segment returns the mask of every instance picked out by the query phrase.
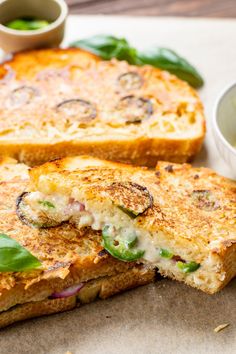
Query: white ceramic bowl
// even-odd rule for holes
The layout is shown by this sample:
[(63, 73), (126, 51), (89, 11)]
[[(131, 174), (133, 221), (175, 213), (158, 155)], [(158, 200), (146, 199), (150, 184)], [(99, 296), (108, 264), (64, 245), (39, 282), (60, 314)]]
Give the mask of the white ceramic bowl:
[[(33, 48), (58, 46), (63, 39), (64, 35), (65, 22), (68, 12), (68, 8), (64, 0), (0, 0), (0, 47), (7, 53)], [(50, 25), (38, 30), (23, 31), (11, 29), (3, 25), (7, 22), (25, 16), (29, 16), (50, 21)]]
[(220, 96), (216, 103), (214, 111), (213, 122), (213, 129), (215, 141), (217, 147), (221, 155), (232, 170), (236, 174), (236, 82), (227, 87)]

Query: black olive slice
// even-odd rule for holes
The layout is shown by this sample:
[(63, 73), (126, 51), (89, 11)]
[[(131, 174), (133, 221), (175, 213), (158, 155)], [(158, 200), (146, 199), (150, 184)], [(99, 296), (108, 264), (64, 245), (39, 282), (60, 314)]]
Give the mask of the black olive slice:
[(213, 211), (219, 208), (219, 204), (212, 192), (208, 190), (194, 190), (191, 195), (193, 199), (195, 206), (200, 209), (207, 211)]
[(86, 123), (96, 118), (97, 113), (96, 108), (93, 104), (88, 101), (81, 99), (70, 99), (64, 101), (57, 105), (57, 110), (62, 113), (64, 113), (67, 117), (76, 118), (78, 121)]
[(134, 218), (141, 214), (143, 214), (148, 208), (152, 207), (153, 203), (153, 199), (147, 188), (135, 183), (131, 182), (115, 182), (105, 188), (105, 193), (109, 195), (110, 200), (124, 212), (132, 218)]
[(120, 100), (120, 101), (117, 108), (120, 112), (121, 116), (126, 122), (127, 123), (137, 123), (149, 118), (152, 115), (153, 111), (153, 107), (151, 101), (148, 99), (137, 97), (136, 97), (132, 95), (124, 97)]
[(143, 82), (142, 78), (138, 73), (134, 72), (128, 72), (119, 76), (118, 79), (119, 85), (124, 89), (128, 91), (131, 90), (139, 89), (142, 86)]
[(28, 104), (38, 95), (38, 91), (36, 88), (29, 86), (22, 86), (12, 91), (10, 95), (10, 102), (13, 107), (19, 107)]
[(62, 222), (58, 222), (54, 220), (49, 219), (46, 214), (41, 211), (36, 215), (33, 214), (30, 208), (27, 204), (25, 200), (26, 196), (30, 194), (29, 192), (24, 192), (17, 198), (16, 203), (16, 213), (19, 218), (22, 222), (23, 223), (29, 226), (37, 228), (49, 228), (57, 226), (58, 226), (63, 223)]

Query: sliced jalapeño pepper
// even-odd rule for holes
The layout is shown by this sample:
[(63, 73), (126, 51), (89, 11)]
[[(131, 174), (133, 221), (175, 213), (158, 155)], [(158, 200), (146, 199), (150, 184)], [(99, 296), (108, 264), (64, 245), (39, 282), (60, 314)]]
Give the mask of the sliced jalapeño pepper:
[(137, 237), (135, 234), (128, 237), (122, 237), (122, 235), (117, 234), (112, 231), (113, 227), (109, 225), (106, 225), (103, 230), (102, 233), (104, 248), (114, 257), (120, 260), (125, 261), (134, 261), (139, 259), (143, 256), (145, 251), (141, 250), (136, 247), (137, 241)]
[(161, 257), (165, 258), (170, 259), (175, 255), (166, 249), (161, 248), (159, 253)]
[(180, 261), (178, 261), (177, 264), (178, 268), (184, 272), (185, 273), (190, 273), (196, 271), (200, 266), (200, 264), (195, 262), (194, 261), (185, 263)]

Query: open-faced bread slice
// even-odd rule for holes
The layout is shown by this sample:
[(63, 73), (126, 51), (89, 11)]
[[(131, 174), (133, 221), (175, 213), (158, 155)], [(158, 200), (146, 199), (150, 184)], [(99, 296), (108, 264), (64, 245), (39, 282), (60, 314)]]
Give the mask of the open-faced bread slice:
[(165, 71), (148, 66), (139, 67), (130, 65), (126, 62), (116, 60), (106, 61), (79, 49), (72, 48), (68, 49), (47, 49), (28, 51), (14, 55), (13, 59), (0, 66), (0, 154), (11, 156), (32, 166), (60, 157), (87, 154), (105, 159), (154, 167), (159, 159), (181, 163), (191, 159), (199, 152), (205, 133), (205, 121), (202, 104), (196, 92), (186, 83)]

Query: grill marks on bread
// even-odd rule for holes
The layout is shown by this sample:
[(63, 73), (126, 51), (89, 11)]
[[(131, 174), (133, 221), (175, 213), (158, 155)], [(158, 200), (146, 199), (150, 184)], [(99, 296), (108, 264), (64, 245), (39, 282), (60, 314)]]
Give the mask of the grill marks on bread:
[[(70, 193), (73, 188), (81, 189), (88, 200), (95, 200), (107, 190), (111, 191), (109, 197), (120, 201), (125, 189), (120, 187), (120, 182), (124, 186), (131, 183), (137, 184), (147, 189), (154, 201), (143, 215), (139, 215), (135, 222), (152, 232), (158, 229), (167, 230), (171, 238), (174, 238), (184, 245), (187, 239), (196, 244), (196, 247), (205, 252), (205, 246), (217, 239), (222, 232), (230, 237), (231, 232), (235, 234), (236, 216), (236, 190), (235, 183), (218, 175), (210, 169), (204, 168), (193, 168), (189, 165), (170, 164), (163, 162), (158, 163), (156, 171), (151, 171), (144, 168), (137, 168), (130, 166), (93, 159), (88, 157), (87, 165), (80, 169), (79, 165), (86, 161), (83, 157), (67, 158), (35, 168), (30, 171), (33, 189), (44, 192), (46, 182), (47, 187), (56, 193)], [(196, 191), (208, 191), (207, 196), (210, 195), (210, 200), (201, 200), (205, 194), (196, 196)], [(144, 205), (142, 201), (136, 205)], [(137, 203), (140, 198), (136, 197)]]
[(104, 188), (104, 192), (110, 199), (114, 204), (132, 213), (136, 216), (145, 212), (148, 208), (152, 207), (153, 199), (147, 188), (136, 183), (130, 182), (114, 182)]
[[(175, 132), (176, 128), (185, 131), (192, 130), (192, 125), (199, 124), (198, 119), (203, 120), (202, 107), (196, 93), (184, 82), (165, 72), (148, 66), (138, 67), (114, 60), (105, 62), (93, 55), (78, 49), (39, 50), (16, 54), (12, 60), (0, 67), (0, 91), (2, 99), (0, 99), (0, 113), (2, 117), (0, 121), (0, 131), (4, 135), (10, 133), (9, 127), (16, 127), (26, 133), (27, 129), (32, 129), (36, 135), (47, 137), (49, 133), (59, 138), (61, 134), (77, 135), (76, 129), (92, 127), (105, 130), (116, 129), (126, 127), (127, 133), (132, 135), (135, 129), (133, 125), (140, 125), (144, 123), (147, 129), (151, 124), (152, 130), (169, 129), (166, 120), (174, 120), (175, 124), (169, 123)], [(143, 135), (142, 131), (137, 130), (135, 134)], [(59, 112), (64, 113), (58, 117)], [(132, 126), (127, 129), (127, 124)], [(34, 114), (34, 120), (30, 119)], [(8, 125), (2, 123), (8, 121)], [(9, 71), (14, 74), (9, 75)]]

